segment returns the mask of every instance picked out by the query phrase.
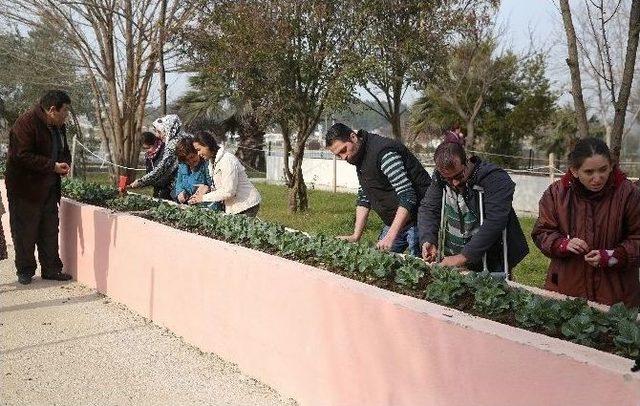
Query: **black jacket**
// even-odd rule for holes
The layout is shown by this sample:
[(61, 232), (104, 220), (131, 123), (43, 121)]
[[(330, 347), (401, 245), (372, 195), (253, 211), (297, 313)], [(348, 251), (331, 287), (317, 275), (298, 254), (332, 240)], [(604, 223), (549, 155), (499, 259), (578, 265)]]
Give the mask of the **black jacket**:
[[(361, 145), (355, 164), (359, 183), (370, 202), (371, 207), (380, 217), (385, 225), (391, 226), (400, 203), (393, 187), (381, 169), (381, 160), (384, 154), (390, 151), (394, 151), (400, 155), (408, 177), (419, 203), (425, 194), (431, 181), (430, 176), (418, 160), (403, 144), (398, 141), (360, 130), (357, 137), (361, 139)], [(417, 206), (411, 213), (410, 222), (415, 222), (417, 218)]]
[[(481, 263), (485, 251), (490, 269), (502, 269), (502, 232), (506, 226), (507, 232), (508, 264), (511, 271), (529, 252), (527, 242), (512, 205), (515, 184), (504, 170), (491, 163), (485, 162), (476, 157), (471, 157), (471, 162), (475, 163), (474, 171), (467, 181), (463, 196), (470, 211), (480, 218), (478, 186), (484, 190), (484, 223), (463, 249), (462, 253), (472, 265)], [(428, 242), (437, 245), (441, 213), (443, 193), (446, 182), (435, 169), (432, 183), (420, 205), (418, 216), (418, 225), (421, 244)]]

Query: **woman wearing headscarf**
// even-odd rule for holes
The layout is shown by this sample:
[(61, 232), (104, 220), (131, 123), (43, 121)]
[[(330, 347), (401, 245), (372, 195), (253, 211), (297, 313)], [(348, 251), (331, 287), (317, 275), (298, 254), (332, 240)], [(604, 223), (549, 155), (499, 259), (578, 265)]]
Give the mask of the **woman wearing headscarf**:
[[(142, 132), (142, 147), (145, 152), (145, 165), (146, 173), (152, 172), (155, 167), (157, 167), (161, 160), (165, 146), (165, 144), (154, 132)], [(153, 197), (165, 199), (171, 199), (171, 192), (170, 183), (161, 188), (154, 186), (153, 189)]]
[[(182, 124), (177, 115), (173, 114), (159, 118), (152, 123), (153, 128), (157, 135), (165, 144), (159, 163), (147, 174), (131, 183), (128, 188), (139, 188), (148, 186), (152, 186), (163, 189), (173, 190), (178, 164), (177, 157), (175, 151), (177, 142), (181, 139), (189, 136), (182, 131)], [(173, 197), (172, 196), (162, 197), (169, 199)]]

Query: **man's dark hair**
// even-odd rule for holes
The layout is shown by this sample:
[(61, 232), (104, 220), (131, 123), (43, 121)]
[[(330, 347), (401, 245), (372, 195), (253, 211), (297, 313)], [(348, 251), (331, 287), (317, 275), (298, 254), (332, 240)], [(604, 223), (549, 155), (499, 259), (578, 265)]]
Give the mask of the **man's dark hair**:
[(146, 131), (141, 134), (142, 138), (142, 144), (144, 145), (153, 146), (158, 138), (154, 133), (147, 131)]
[(352, 129), (344, 124), (340, 123), (335, 123), (330, 127), (325, 136), (326, 147), (330, 147), (336, 139), (344, 142), (348, 141), (350, 136), (353, 131)]
[(603, 140), (596, 138), (583, 138), (578, 141), (573, 149), (569, 154), (568, 159), (570, 168), (579, 169), (587, 158), (597, 155), (604, 156), (610, 163), (612, 162), (609, 148)]
[(61, 90), (49, 90), (42, 96), (39, 102), (40, 106), (46, 111), (50, 109), (50, 107), (54, 106), (56, 110), (60, 110), (64, 104), (71, 104), (71, 100), (68, 94)]
[(218, 151), (219, 147), (217, 142), (214, 136), (208, 131), (199, 131), (195, 133), (195, 134), (191, 142), (197, 142), (202, 145), (208, 147), (214, 155)]
[(460, 142), (445, 141), (438, 146), (434, 154), (434, 160), (436, 168), (445, 169), (453, 168), (455, 164), (455, 157), (460, 159), (461, 164), (465, 165), (467, 161), (465, 149)]
[(186, 159), (192, 154), (197, 154), (197, 152), (193, 145), (194, 138), (186, 137), (188, 138), (183, 138), (179, 140), (176, 144), (175, 151), (179, 162), (186, 162)]

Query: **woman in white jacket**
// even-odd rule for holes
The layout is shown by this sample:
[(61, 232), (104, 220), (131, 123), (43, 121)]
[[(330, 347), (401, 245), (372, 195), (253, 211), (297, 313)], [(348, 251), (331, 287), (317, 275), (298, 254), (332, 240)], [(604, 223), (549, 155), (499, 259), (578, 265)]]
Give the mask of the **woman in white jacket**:
[(203, 159), (208, 161), (209, 173), (216, 188), (204, 194), (195, 194), (189, 199), (188, 204), (196, 204), (202, 202), (222, 202), (225, 206), (225, 212), (229, 214), (242, 214), (252, 217), (257, 215), (261, 199), (259, 192), (249, 180), (242, 164), (233, 154), (225, 150), (224, 146), (219, 146), (212, 135), (207, 132), (203, 131), (197, 133), (193, 139), (193, 145)]

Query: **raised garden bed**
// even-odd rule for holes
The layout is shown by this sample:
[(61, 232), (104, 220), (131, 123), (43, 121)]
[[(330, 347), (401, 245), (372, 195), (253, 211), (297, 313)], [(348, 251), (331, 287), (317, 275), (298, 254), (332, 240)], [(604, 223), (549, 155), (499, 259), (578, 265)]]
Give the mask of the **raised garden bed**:
[(225, 216), (209, 210), (181, 207), (138, 195), (119, 197), (114, 189), (105, 186), (71, 180), (64, 183), (65, 196), (91, 204), (104, 202), (103, 206), (118, 211), (130, 211), (149, 219), (177, 228), (304, 263), (386, 289), (444, 305), (497, 321), (631, 358), (640, 357), (640, 326), (637, 322), (638, 309), (627, 309), (621, 304), (614, 305), (605, 313), (589, 306), (585, 300), (577, 299), (558, 300), (533, 294), (529, 291), (511, 287), (486, 275), (471, 273), (462, 274), (455, 270), (425, 264), (422, 260), (409, 256), (405, 257), (381, 252), (361, 244), (347, 244), (332, 237), (287, 231), (284, 227), (241, 216)]
[[(151, 208), (140, 218), (65, 200), (62, 205), (61, 233), (63, 260), (79, 281), (95, 287), (181, 335), (189, 342), (239, 363), (240, 367), (305, 404), (604, 404), (636, 404), (640, 396), (640, 377), (629, 371), (634, 361), (583, 346), (587, 345), (633, 358), (638, 350), (636, 314), (617, 305), (606, 314), (590, 308), (582, 300), (557, 301), (512, 288), (484, 277), (462, 276), (455, 271), (430, 268), (418, 260), (379, 253), (364, 246), (344, 244), (332, 238), (285, 232), (283, 228), (238, 216), (225, 216), (207, 211), (150, 203)], [(463, 313), (454, 308), (547, 334), (542, 335)], [(430, 300), (449, 304), (453, 309), (425, 301), (425, 294)], [(404, 295), (359, 283), (363, 281)], [(553, 338), (561, 337), (584, 345)]]

